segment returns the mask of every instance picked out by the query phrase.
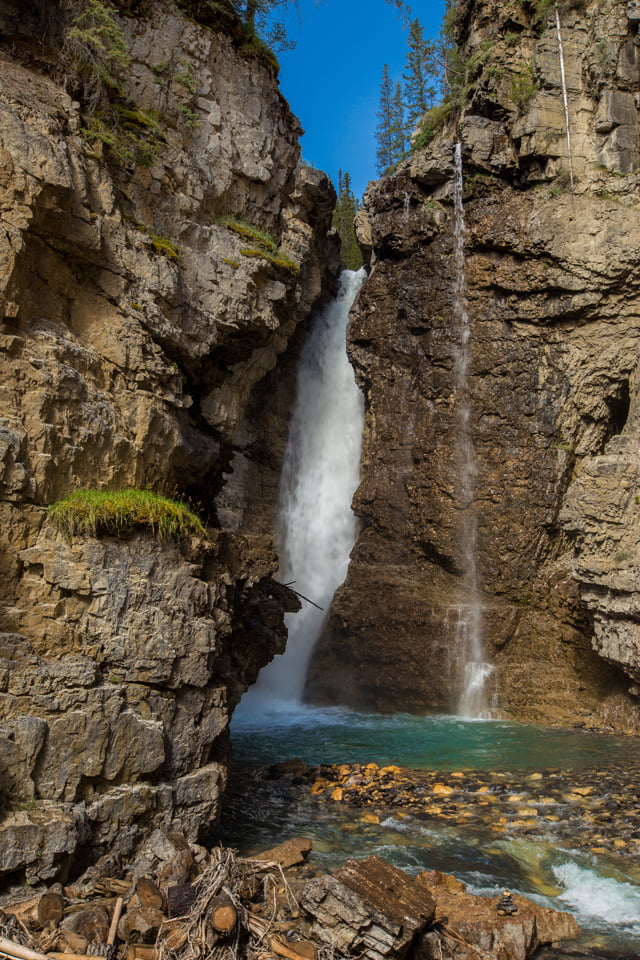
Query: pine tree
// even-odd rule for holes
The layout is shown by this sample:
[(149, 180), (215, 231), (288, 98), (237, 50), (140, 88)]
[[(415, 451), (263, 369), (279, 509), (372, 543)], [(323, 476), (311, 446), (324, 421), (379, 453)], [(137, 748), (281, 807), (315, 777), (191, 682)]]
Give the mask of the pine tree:
[(354, 220), (358, 209), (358, 203), (353, 193), (350, 174), (341, 170), (338, 174), (338, 181), (337, 200), (333, 218), (333, 224), (341, 239), (341, 257), (343, 265), (346, 269), (357, 270), (362, 266), (362, 256), (357, 241), (354, 224)]
[(380, 92), (379, 108), (377, 115), (379, 122), (376, 130), (377, 152), (377, 169), (380, 174), (384, 175), (386, 171), (401, 159), (404, 153), (404, 124), (402, 100), (402, 92), (398, 85), (394, 88), (389, 72), (389, 66), (385, 64), (383, 70)]
[(406, 63), (406, 73), (403, 73), (405, 102), (407, 110), (407, 124), (410, 130), (415, 129), (423, 115), (434, 105), (437, 93), (435, 81), (439, 71), (434, 43), (425, 40), (421, 23), (416, 18), (410, 25)]
[(401, 160), (405, 154), (407, 135), (404, 113), (403, 92), (400, 84), (393, 85), (387, 64), (384, 64), (380, 92), (379, 109), (377, 115), (379, 122), (376, 129), (377, 151), (377, 169), (380, 174), (384, 175), (387, 171)]
[(401, 84), (397, 81), (392, 100), (392, 123), (391, 127), (393, 159), (392, 163), (397, 163), (404, 157), (406, 152), (407, 130), (405, 119), (403, 90)]

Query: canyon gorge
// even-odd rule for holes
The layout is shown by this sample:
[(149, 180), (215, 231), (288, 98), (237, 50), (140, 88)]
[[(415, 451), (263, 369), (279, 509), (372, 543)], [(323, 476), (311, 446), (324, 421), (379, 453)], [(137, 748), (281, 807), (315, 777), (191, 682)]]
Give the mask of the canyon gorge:
[[(227, 776), (230, 718), (242, 695), (286, 641), (285, 612), (298, 609), (298, 597), (277, 581), (276, 509), (298, 358), (310, 317), (336, 290), (341, 256), (331, 221), (335, 195), (326, 175), (300, 163), (299, 125), (280, 93), (271, 62), (241, 47), (233, 23), (220, 30), (189, 18), (170, 0), (120, 3), (117, 21), (131, 58), (121, 98), (148, 154), (143, 162), (121, 153), (103, 130), (91, 131), (59, 56), (65, 5), (7, 0), (0, 15), (0, 296), (3, 314), (0, 336), (0, 771), (4, 812), (0, 824), (0, 875), (7, 883), (52, 881), (106, 852), (126, 858), (158, 826), (198, 840), (217, 816)], [(640, 15), (635, 4), (610, 0), (558, 4), (527, 1), (459, 0), (453, 26), (465, 77), (448, 111), (393, 173), (370, 186), (357, 225), (369, 272), (351, 314), (347, 348), (366, 404), (360, 482), (353, 502), (359, 529), (346, 582), (339, 590), (311, 664), (305, 695), (310, 701), (376, 711), (451, 712), (459, 701), (464, 666), (455, 640), (470, 603), (464, 532), (472, 524), (489, 706), (495, 715), (550, 724), (640, 731), (640, 534), (637, 361), (640, 332)], [(126, 537), (61, 536), (48, 519), (47, 506), (76, 489), (141, 487), (189, 498), (201, 511), (209, 537), (162, 541), (141, 529)], [(455, 308), (454, 194), (456, 144), (462, 162), (465, 300), (470, 335), (464, 389), (455, 368), (462, 335)], [(461, 474), (460, 393), (465, 392), (474, 470)]]

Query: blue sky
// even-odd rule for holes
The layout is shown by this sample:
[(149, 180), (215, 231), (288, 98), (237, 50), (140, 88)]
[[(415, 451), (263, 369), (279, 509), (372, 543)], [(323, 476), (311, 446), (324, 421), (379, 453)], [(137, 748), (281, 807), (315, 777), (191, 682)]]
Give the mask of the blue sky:
[[(382, 0), (299, 0), (299, 16), (293, 4), (287, 6), (287, 13), (280, 18), (286, 23), (288, 35), (297, 43), (295, 50), (279, 53), (281, 90), (306, 131), (302, 141), (303, 158), (306, 162), (325, 171), (336, 182), (339, 168), (351, 173), (355, 195), (360, 198), (369, 180), (377, 178), (375, 166), (376, 152), (375, 133), (382, 68), (387, 62), (394, 82), (401, 79), (406, 53), (407, 34), (396, 8)], [(411, 4), (412, 16), (420, 20), (428, 37), (438, 36), (444, 9), (444, 0), (416, 0)]]

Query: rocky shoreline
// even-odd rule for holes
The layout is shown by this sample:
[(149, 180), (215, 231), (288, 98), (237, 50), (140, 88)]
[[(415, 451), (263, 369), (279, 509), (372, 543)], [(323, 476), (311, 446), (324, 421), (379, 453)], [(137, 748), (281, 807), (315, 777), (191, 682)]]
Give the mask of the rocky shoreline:
[(247, 958), (258, 960), (324, 960), (358, 956), (378, 960), (442, 960), (524, 960), (541, 948), (575, 938), (580, 930), (571, 915), (542, 907), (525, 898), (505, 892), (497, 897), (474, 897), (458, 879), (435, 871), (422, 871), (415, 878), (376, 856), (348, 861), (332, 874), (317, 873), (305, 860), (313, 844), (307, 839), (293, 839), (251, 858), (240, 858), (232, 850), (189, 843), (183, 835), (155, 830), (134, 862), (116, 869), (116, 858), (107, 855), (71, 885), (56, 884), (25, 899), (24, 890), (4, 899), (0, 909), (0, 953), (13, 960), (80, 960), (95, 955), (111, 960), (183, 960)]

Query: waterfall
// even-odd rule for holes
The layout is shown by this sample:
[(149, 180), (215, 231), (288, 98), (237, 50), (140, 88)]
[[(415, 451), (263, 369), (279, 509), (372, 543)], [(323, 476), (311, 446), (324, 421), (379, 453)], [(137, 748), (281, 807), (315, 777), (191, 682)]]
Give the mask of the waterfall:
[(570, 186), (572, 197), (575, 199), (573, 169), (573, 162), (571, 138), (569, 110), (565, 71), (565, 67), (563, 46), (559, 10), (556, 2), (555, 7), (555, 17), (561, 80), (565, 118), (566, 136), (568, 154)]
[(457, 142), (455, 150), (454, 206), (453, 225), (453, 253), (454, 275), (453, 301), (454, 317), (458, 337), (454, 366), (454, 382), (457, 422), (457, 466), (456, 477), (460, 507), (459, 543), (463, 568), (465, 602), (456, 607), (455, 646), (459, 669), (463, 669), (462, 690), (458, 705), (458, 713), (464, 716), (479, 717), (487, 714), (485, 682), (493, 668), (484, 660), (483, 629), (483, 616), (477, 560), (477, 517), (474, 503), (477, 475), (477, 463), (470, 422), (471, 410), (469, 380), (469, 370), (471, 355), (471, 327), (467, 307), (465, 265), (465, 241), (466, 229), (463, 194), (462, 145)]
[(324, 623), (335, 591), (345, 578), (357, 530), (356, 519), (351, 509), (351, 501), (359, 480), (360, 455), (364, 413), (364, 404), (346, 354), (346, 329), (349, 311), (366, 275), (363, 270), (343, 272), (337, 297), (315, 317), (300, 356), (297, 378), (297, 393), (281, 477), (278, 522), (279, 578), (323, 609), (304, 601), (298, 613), (286, 615), (288, 635), (287, 649), (262, 671), (257, 683), (244, 698), (243, 706), (258, 707), (296, 704), (301, 699), (309, 660)]

